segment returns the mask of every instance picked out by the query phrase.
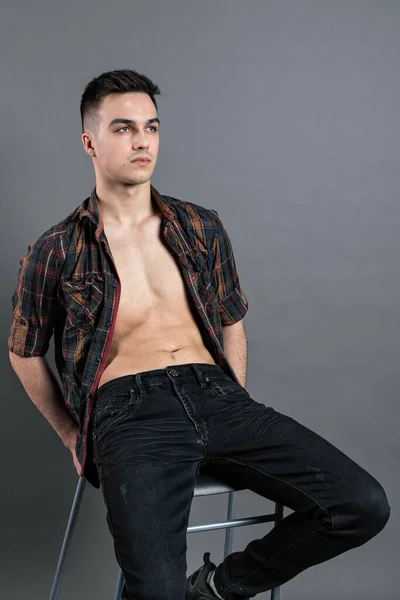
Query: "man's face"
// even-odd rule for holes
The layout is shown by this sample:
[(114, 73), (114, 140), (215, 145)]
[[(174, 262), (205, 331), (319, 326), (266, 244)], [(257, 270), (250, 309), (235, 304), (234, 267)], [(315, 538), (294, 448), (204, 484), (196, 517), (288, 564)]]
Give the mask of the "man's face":
[[(89, 132), (83, 135), (82, 139), (86, 149), (89, 143), (92, 147), (94, 164), (97, 175), (109, 181), (115, 181), (128, 184), (142, 184), (149, 180), (154, 170), (159, 150), (159, 126), (156, 108), (148, 94), (139, 92), (137, 93), (111, 94), (105, 97), (100, 105), (98, 112), (98, 129), (96, 134)], [(139, 157), (151, 159), (149, 163), (132, 162)], [(84, 136), (88, 136), (85, 143)]]

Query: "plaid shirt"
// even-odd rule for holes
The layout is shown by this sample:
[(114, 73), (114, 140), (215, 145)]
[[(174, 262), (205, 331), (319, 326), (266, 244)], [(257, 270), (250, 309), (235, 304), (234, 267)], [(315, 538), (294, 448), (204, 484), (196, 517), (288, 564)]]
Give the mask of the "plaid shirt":
[[(67, 217), (49, 229), (28, 247), (28, 251), (20, 262), (17, 287), (12, 298), (13, 318), (8, 338), (8, 349), (21, 357), (41, 357), (45, 355), (54, 331), (55, 362), (61, 380), (65, 403), (70, 413), (78, 425), (76, 453), (86, 479), (95, 487), (99, 487), (97, 472), (92, 460), (91, 435), (88, 435), (91, 414), (99, 381), (104, 370), (109, 352), (120, 299), (120, 282), (105, 234), (94, 187), (90, 196)], [(160, 209), (162, 217), (162, 229), (166, 242), (178, 259), (184, 281), (187, 285), (205, 342), (216, 363), (235, 381), (239, 382), (223, 350), (222, 325), (232, 324), (242, 319), (248, 310), (248, 301), (239, 281), (230, 239), (216, 211), (161, 194), (151, 185), (152, 197)]]

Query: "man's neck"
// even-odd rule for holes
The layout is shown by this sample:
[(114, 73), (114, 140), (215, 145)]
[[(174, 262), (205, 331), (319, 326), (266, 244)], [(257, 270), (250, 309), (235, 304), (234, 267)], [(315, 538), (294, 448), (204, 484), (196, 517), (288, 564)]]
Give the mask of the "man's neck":
[(104, 226), (112, 227), (131, 228), (138, 227), (148, 219), (159, 212), (158, 205), (152, 200), (150, 180), (143, 184), (127, 186), (122, 184), (114, 186), (107, 186), (101, 183), (96, 183), (96, 194), (98, 201), (99, 210)]

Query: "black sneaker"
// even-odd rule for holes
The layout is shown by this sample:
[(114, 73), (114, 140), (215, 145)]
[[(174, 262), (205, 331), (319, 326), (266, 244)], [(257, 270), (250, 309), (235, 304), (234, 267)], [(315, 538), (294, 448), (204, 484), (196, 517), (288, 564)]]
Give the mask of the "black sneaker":
[(204, 564), (190, 576), (187, 578), (186, 591), (186, 600), (220, 600), (206, 580), (210, 572), (216, 568), (216, 566), (209, 558), (211, 553), (207, 552), (203, 555)]

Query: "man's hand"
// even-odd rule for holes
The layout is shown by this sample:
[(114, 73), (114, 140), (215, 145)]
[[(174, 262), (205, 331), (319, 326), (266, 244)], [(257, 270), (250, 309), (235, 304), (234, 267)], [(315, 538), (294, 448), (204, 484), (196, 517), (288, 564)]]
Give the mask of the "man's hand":
[(79, 476), (82, 476), (83, 472), (81, 465), (78, 460), (75, 449), (77, 432), (78, 432), (78, 426), (74, 425), (69, 432), (67, 436), (64, 441), (65, 446), (71, 451), (74, 465)]

